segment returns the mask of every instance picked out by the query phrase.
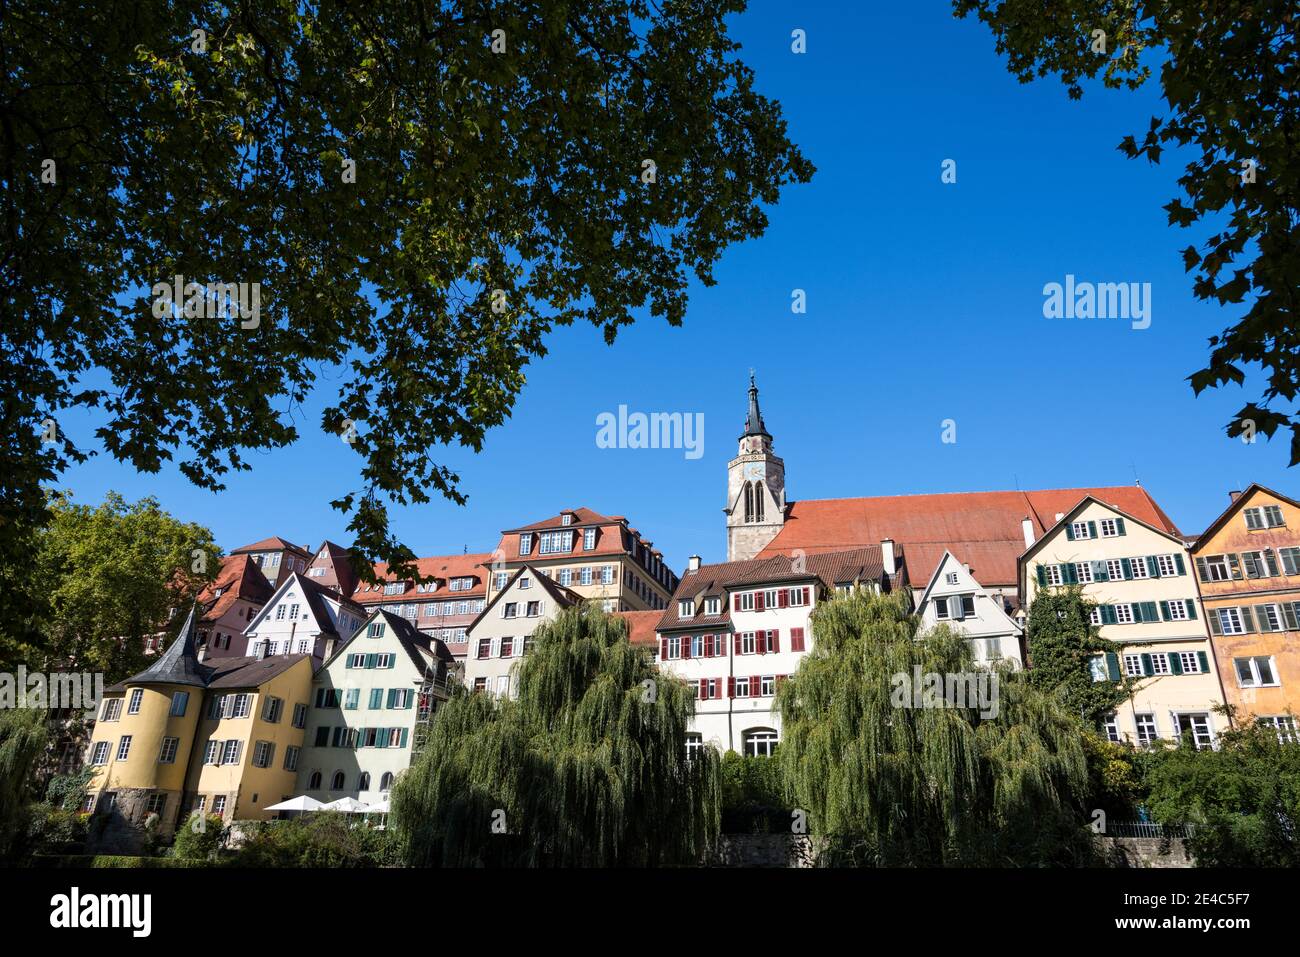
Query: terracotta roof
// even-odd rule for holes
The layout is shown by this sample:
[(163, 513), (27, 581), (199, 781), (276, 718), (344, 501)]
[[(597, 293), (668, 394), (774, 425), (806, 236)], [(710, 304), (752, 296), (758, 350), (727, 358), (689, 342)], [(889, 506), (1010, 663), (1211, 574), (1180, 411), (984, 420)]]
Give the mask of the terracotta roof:
[(927, 582), (946, 550), (969, 566), (984, 587), (1015, 585), (1018, 556), (1026, 549), (1021, 521), (1029, 517), (1036, 540), (1056, 521), (1056, 514), (1068, 512), (1088, 494), (1162, 530), (1178, 536), (1177, 527), (1141, 486), (929, 494), (842, 499), (797, 501), (791, 505), (783, 528), (758, 557), (765, 558), (801, 550), (808, 554), (879, 543), (890, 538), (906, 552), (911, 580)]
[(295, 545), (280, 537), (276, 536), (232, 550), (232, 554), (238, 554), (252, 552), (286, 550), (298, 552), (306, 556), (310, 556), (308, 550), (302, 546)]
[[(503, 534), (524, 531), (534, 531), (542, 529), (557, 529), (578, 527), (582, 525), (601, 524), (620, 524), (623, 520), (621, 516), (606, 516), (584, 507), (573, 508), (550, 518), (532, 524), (510, 529), (503, 530)], [(572, 514), (574, 518), (568, 526), (564, 525), (563, 520), (564, 514)]]
[(223, 617), (236, 602), (242, 599), (262, 605), (272, 596), (274, 588), (257, 565), (248, 554), (233, 554), (223, 558), (221, 568), (214, 582), (203, 589), (198, 596), (199, 603), (204, 608), (203, 621), (216, 621)]
[(439, 669), (438, 661), (445, 662), (444, 668), (454, 662), (454, 657), (443, 642), (420, 631), (407, 619), (382, 610), (372, 611), (360, 627), (339, 646), (325, 664), (332, 662), (349, 647), (353, 640), (366, 631), (370, 623), (376, 620), (384, 621), (392, 635), (398, 639), (399, 643), (416, 669), (422, 674), (431, 666), (436, 673)]
[(646, 646), (655, 647), (657, 643), (656, 632), (656, 627), (662, 616), (662, 612), (656, 610), (652, 611), (628, 611), (614, 612), (615, 616), (627, 622), (629, 643), (635, 646)]
[[(482, 567), (491, 563), (493, 555), (489, 553), (472, 553), (444, 556), (434, 556), (417, 559), (414, 564), (419, 575), (432, 577), (440, 583), (437, 592), (418, 592), (411, 579), (406, 579), (410, 587), (400, 595), (384, 595), (382, 585), (375, 590), (367, 590), (367, 584), (360, 584), (352, 596), (354, 601), (363, 604), (418, 600), (416, 601), (485, 597), (487, 572)], [(468, 590), (452, 592), (445, 586), (449, 579), (469, 577), (474, 579), (474, 586)], [(394, 580), (388, 575), (387, 564), (380, 563), (373, 566), (376, 577), (382, 582)]]
[(318, 624), (322, 626), (322, 635), (338, 634), (335, 630), (326, 626), (332, 620), (324, 605), (324, 601), (328, 599), (338, 602), (341, 607), (355, 613), (359, 618), (365, 614), (365, 610), (356, 602), (345, 598), (336, 591), (325, 587), (295, 571), (280, 589), (282, 592), (295, 578), (301, 587), (305, 598)]
[[(712, 627), (730, 627), (730, 610), (726, 597), (728, 591), (753, 586), (817, 580), (827, 588), (855, 582), (884, 581), (885, 577), (880, 545), (810, 554), (797, 561), (780, 554), (747, 560), (701, 566), (697, 571), (684, 573), (667, 609), (661, 613), (658, 629)], [(889, 580), (890, 589), (907, 583), (901, 555), (896, 548), (897, 571)], [(695, 600), (696, 615), (683, 620), (678, 614), (678, 602), (684, 599)], [(703, 615), (703, 598), (722, 597), (719, 615)]]
[(556, 603), (558, 607), (565, 608), (578, 604), (585, 600), (580, 594), (554, 581), (549, 576), (526, 564), (515, 570), (515, 571), (502, 589), (498, 590), (490, 602), (486, 603), (484, 609), (467, 625), (467, 633), (472, 631), (482, 619), (489, 615), (494, 607), (510, 589), (518, 578), (528, 572)]
[(323, 562), (318, 563), (319, 558), (324, 555), (328, 562), (328, 566), (333, 570), (335, 579), (338, 583), (338, 591), (345, 596), (350, 596), (357, 586), (357, 575), (351, 563), (349, 550), (326, 539), (316, 551), (307, 566), (308, 569), (315, 567), (326, 567)]

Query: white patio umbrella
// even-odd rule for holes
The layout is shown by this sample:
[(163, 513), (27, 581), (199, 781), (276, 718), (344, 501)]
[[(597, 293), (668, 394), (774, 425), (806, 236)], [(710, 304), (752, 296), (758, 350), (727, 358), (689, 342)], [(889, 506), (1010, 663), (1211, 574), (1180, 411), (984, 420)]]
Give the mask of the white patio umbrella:
[(306, 795), (290, 799), (264, 809), (268, 811), (281, 811), (304, 812), (318, 810), (325, 806), (320, 802)]
[(368, 811), (373, 813), (388, 814), (390, 809), (389, 797), (386, 795), (368, 806)]
[(319, 809), (327, 811), (336, 811), (346, 813), (364, 814), (370, 810), (369, 806), (351, 797), (345, 797), (324, 805)]

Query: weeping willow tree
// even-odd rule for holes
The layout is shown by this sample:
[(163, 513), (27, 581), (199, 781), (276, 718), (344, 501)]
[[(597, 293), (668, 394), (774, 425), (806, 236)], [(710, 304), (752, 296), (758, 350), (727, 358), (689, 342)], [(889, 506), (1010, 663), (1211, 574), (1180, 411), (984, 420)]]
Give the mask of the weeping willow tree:
[(47, 712), (42, 709), (22, 708), (0, 709), (0, 859), (7, 859), (13, 852), (25, 822), (24, 812), (32, 796), (32, 770), (44, 752), (48, 735), (46, 722)]
[[(1052, 694), (1031, 686), (1021, 673), (975, 669), (967, 641), (943, 626), (923, 636), (901, 597), (857, 593), (819, 606), (813, 616), (814, 650), (776, 694), (785, 736), (778, 753), (791, 801), (808, 812), (810, 832), (819, 839), (821, 863), (878, 866), (1012, 866), (1087, 863), (1093, 859), (1083, 803), (1089, 785), (1080, 724)], [(987, 697), (966, 694), (980, 680)], [(941, 697), (932, 692), (959, 686)]]
[(684, 737), (694, 702), (687, 684), (657, 671), (645, 652), (628, 644), (625, 622), (589, 606), (567, 610), (537, 631), (529, 654), (516, 666), (519, 694), (514, 700), (460, 691), (440, 709), (423, 752), (396, 784), (391, 798), (392, 818), (409, 865), (420, 866), (640, 866), (697, 864), (716, 842), (721, 817), (717, 756), (708, 748), (687, 760)]

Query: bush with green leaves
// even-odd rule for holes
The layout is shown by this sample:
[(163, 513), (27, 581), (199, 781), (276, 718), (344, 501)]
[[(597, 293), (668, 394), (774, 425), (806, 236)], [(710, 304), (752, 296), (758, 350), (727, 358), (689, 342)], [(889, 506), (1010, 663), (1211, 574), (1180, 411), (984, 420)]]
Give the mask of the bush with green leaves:
[(259, 822), (253, 825), (241, 824), (246, 830), (243, 842), (227, 862), (232, 866), (272, 868), (347, 868), (392, 866), (400, 862), (396, 842), (391, 832), (372, 827), (358, 816), (331, 812), (321, 812), (289, 820)]
[(723, 834), (789, 832), (791, 825), (791, 803), (786, 799), (783, 774), (780, 762), (771, 758), (743, 756), (733, 751), (727, 751), (720, 762), (721, 810), (721, 826)]
[(224, 846), (226, 835), (226, 827), (221, 817), (217, 815), (209, 815), (200, 822), (200, 812), (196, 812), (177, 829), (171, 853), (174, 857), (191, 860), (213, 860), (220, 848)]

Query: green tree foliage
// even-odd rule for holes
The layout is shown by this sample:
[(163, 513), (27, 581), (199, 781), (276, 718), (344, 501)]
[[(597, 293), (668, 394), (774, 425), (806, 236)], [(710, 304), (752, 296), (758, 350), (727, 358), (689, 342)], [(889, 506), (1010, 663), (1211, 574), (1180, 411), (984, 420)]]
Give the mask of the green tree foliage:
[[(1186, 195), (1165, 205), (1171, 226), (1202, 225), (1213, 231), (1200, 250), (1192, 244), (1181, 253), (1187, 271), (1195, 271), (1194, 293), (1200, 299), (1226, 305), (1252, 301), (1237, 323), (1210, 339), (1210, 363), (1189, 378), (1195, 391), (1244, 381), (1247, 366), (1261, 366), (1267, 382), (1261, 401), (1246, 404), (1227, 426), (1228, 435), (1291, 429), (1291, 465), (1300, 462), (1300, 415), (1270, 406), (1279, 398), (1290, 407), (1300, 389), (1300, 339), (1293, 333), (1300, 310), (1300, 103), (1300, 16), (1292, 0), (984, 0), (953, 0), (959, 17), (975, 13), (994, 33), (998, 53), (1007, 55), (1009, 70), (1023, 81), (1058, 73), (1074, 99), (1082, 95), (1081, 80), (1101, 75), (1106, 86), (1136, 88), (1149, 80), (1154, 58), (1169, 115), (1152, 119), (1144, 135), (1125, 137), (1119, 147), (1129, 157), (1158, 162), (1166, 146), (1179, 147), (1190, 159), (1178, 183)], [(1106, 35), (1104, 48), (1095, 41), (1098, 29)]]
[(723, 834), (781, 832), (790, 834), (792, 821), (791, 806), (787, 798), (780, 762), (764, 757), (747, 757), (728, 750), (722, 757), (720, 768), (721, 796), (722, 807), (721, 828)]
[[(680, 324), (693, 278), (709, 285), (724, 248), (762, 233), (783, 185), (809, 180), (814, 169), (789, 141), (779, 106), (759, 93), (726, 28), (744, 0), (445, 3), (261, 0), (225, 5), (189, 0), (13, 0), (0, 26), (3, 215), (0, 276), (7, 317), (0, 335), (0, 390), (5, 396), (0, 479), (0, 545), (8, 544), (9, 522), (39, 523), (39, 485), (85, 454), (61, 431), (44, 445), (41, 423), (82, 405), (102, 411), (98, 445), (144, 472), (179, 454), (181, 472), (201, 487), (221, 489), (227, 472), (249, 468), (246, 452), (286, 446), (300, 437), (295, 413), (323, 376), (331, 396), (318, 427), (347, 439), (360, 458), (360, 483), (332, 504), (352, 515), (353, 550), (365, 575), (380, 557), (405, 575), (414, 556), (387, 533), (387, 504), (425, 502), (435, 493), (463, 502), (458, 475), (433, 458), (439, 445), (481, 447), (486, 431), (506, 418), (525, 381), (524, 369), (556, 326), (590, 322), (609, 340), (639, 312)], [(260, 283), (259, 322), (237, 317), (155, 315), (153, 286), (179, 275), (197, 283)]]
[(996, 716), (981, 716), (979, 708), (895, 706), (896, 676), (969, 674), (975, 671), (968, 643), (945, 627), (923, 635), (901, 596), (858, 593), (819, 606), (812, 617), (814, 648), (776, 694), (785, 736), (777, 755), (797, 807), (808, 810), (810, 831), (824, 842), (821, 862), (869, 865), (1020, 865), (1076, 863), (1090, 859), (1092, 844), (1083, 829), (1087, 774), (1078, 720), (1021, 674), (998, 671)]
[(170, 854), (176, 858), (197, 861), (209, 861), (214, 860), (219, 850), (224, 844), (226, 837), (225, 825), (220, 815), (209, 815), (200, 823), (198, 816), (199, 812), (195, 812), (190, 818), (177, 828)]
[(1104, 718), (1132, 693), (1133, 680), (1125, 675), (1116, 680), (1095, 681), (1090, 664), (1096, 657), (1117, 652), (1114, 644), (1101, 637), (1099, 627), (1091, 623), (1090, 617), (1094, 604), (1083, 596), (1081, 587), (1072, 587), (1040, 591), (1031, 606), (1026, 624), (1028, 653), (1031, 665), (1028, 678), (1036, 686), (1048, 692), (1059, 694), (1066, 707), (1090, 728), (1099, 729)]
[(34, 634), (14, 636), (18, 641), (10, 646), (30, 668), (64, 666), (104, 672), (108, 683), (130, 675), (143, 666), (143, 638), (166, 627), (169, 612), (190, 602), (219, 569), (219, 552), (208, 529), (172, 518), (150, 497), (131, 504), (112, 491), (99, 507), (79, 506), (63, 496), (54, 498), (50, 523), (41, 533), (28, 577), (47, 595), (48, 607)]
[(305, 867), (318, 868), (346, 868), (391, 866), (400, 862), (392, 832), (367, 826), (358, 816), (329, 812), (321, 812), (290, 820), (261, 822), (251, 826), (241, 825), (249, 830), (243, 842), (226, 863), (234, 867), (283, 868)]
[(1081, 736), (1088, 767), (1090, 797), (1087, 802), (1090, 808), (1103, 810), (1110, 820), (1133, 820), (1145, 794), (1142, 771), (1130, 746), (1110, 741), (1091, 731), (1085, 731)]
[(487, 694), (460, 692), (439, 710), (426, 748), (394, 786), (391, 821), (404, 842), (408, 863), (415, 865), (639, 866), (696, 864), (713, 848), (719, 825), (718, 760), (711, 748), (686, 759), (685, 736), (694, 701), (686, 683), (658, 671), (643, 650), (627, 643), (626, 623), (591, 606), (566, 610), (536, 632), (530, 653), (517, 666), (519, 698), (498, 700)]
[(27, 814), (32, 797), (32, 771), (45, 750), (48, 734), (46, 725), (47, 713), (42, 709), (18, 708), (0, 708), (0, 860), (6, 859), (15, 851), (27, 829)]
[(1280, 741), (1277, 730), (1254, 723), (1222, 733), (1217, 750), (1198, 750), (1188, 747), (1164, 748), (1145, 757), (1146, 780), (1150, 788), (1149, 806), (1155, 819), (1163, 823), (1190, 823), (1196, 826), (1187, 843), (1199, 866), (1216, 867), (1252, 866), (1256, 867), (1300, 867), (1300, 745)]

